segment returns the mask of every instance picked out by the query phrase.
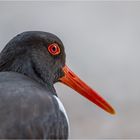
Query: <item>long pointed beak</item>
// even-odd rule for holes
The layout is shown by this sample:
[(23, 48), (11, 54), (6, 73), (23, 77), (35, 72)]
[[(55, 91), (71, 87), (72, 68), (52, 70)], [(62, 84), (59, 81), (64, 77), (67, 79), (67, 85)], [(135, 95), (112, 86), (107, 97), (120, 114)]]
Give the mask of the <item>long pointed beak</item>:
[(92, 89), (84, 82), (75, 74), (65, 65), (63, 68), (63, 70), (65, 74), (61, 79), (60, 77), (60, 81), (66, 85), (70, 87), (79, 93), (83, 96), (88, 99), (92, 102), (96, 104), (96, 105), (100, 107), (104, 110), (111, 114), (115, 114), (115, 110), (110, 106), (112, 105), (108, 105), (110, 104), (106, 102), (108, 101), (104, 101), (106, 100), (102, 98), (97, 92)]

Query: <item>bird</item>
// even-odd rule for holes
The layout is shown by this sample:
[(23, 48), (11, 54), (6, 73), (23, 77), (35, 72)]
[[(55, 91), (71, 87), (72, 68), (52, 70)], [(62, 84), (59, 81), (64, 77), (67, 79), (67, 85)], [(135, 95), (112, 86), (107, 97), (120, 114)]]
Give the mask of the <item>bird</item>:
[(115, 114), (115, 111), (111, 105), (98, 93), (89, 86), (76, 75), (66, 64), (66, 56), (64, 46), (62, 42), (55, 34), (47, 32), (41, 31), (25, 31), (20, 33), (11, 39), (6, 45), (3, 49), (0, 54), (0, 138), (3, 139), (69, 139), (69, 121), (64, 107), (57, 94), (54, 84), (58, 82), (62, 83), (68, 86), (76, 91), (86, 98), (100, 107), (107, 112), (111, 114)]

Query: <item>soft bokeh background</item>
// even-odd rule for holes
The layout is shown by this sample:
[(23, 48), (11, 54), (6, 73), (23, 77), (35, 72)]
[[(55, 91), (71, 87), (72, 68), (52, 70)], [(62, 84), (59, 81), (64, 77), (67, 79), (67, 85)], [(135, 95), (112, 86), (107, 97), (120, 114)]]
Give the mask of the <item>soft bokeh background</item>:
[(2, 49), (9, 40), (18, 33), (29, 30), (39, 30), (51, 32), (59, 36), (65, 45), (67, 56), (67, 65), (85, 81), (91, 86), (98, 91), (113, 105), (117, 112), (115, 116), (110, 115), (94, 105), (66, 86), (57, 83), (55, 86), (60, 97), (67, 111), (69, 117), (71, 130), (70, 138), (140, 138), (140, 92), (140, 2), (114, 2), (94, 1), (92, 2), (0, 2), (0, 48)]

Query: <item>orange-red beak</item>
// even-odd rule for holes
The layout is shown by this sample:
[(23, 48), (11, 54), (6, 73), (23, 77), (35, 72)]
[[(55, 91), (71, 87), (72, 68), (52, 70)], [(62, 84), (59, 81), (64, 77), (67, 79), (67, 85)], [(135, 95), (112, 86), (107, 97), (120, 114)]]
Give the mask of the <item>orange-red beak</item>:
[(61, 79), (60, 77), (60, 81), (73, 89), (88, 99), (92, 102), (94, 103), (109, 113), (114, 114), (115, 114), (115, 110), (111, 107), (112, 106), (108, 104), (110, 103), (106, 103), (108, 102), (104, 100), (97, 92), (92, 89), (85, 83), (75, 74), (65, 65), (63, 69), (63, 70), (65, 74)]

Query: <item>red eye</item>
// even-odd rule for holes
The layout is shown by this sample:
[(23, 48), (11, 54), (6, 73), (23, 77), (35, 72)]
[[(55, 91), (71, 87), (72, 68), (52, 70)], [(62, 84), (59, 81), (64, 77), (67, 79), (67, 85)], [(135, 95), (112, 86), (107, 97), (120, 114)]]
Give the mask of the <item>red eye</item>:
[(53, 55), (58, 55), (60, 52), (60, 46), (59, 48), (58, 44), (54, 43), (52, 45), (51, 43), (48, 47), (48, 51)]

